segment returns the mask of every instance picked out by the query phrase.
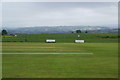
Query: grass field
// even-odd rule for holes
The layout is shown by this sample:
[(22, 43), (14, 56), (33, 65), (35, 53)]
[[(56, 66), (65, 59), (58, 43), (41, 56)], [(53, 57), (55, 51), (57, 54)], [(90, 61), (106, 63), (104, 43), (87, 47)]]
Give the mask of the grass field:
[[(78, 33), (72, 33), (74, 34), (70, 33), (69, 34), (67, 33), (65, 34), (28, 34), (30, 35), (25, 34), (21, 35), (22, 34), (15, 36), (17, 37), (4, 37), (3, 35), (3, 42), (37, 42), (44, 43), (46, 39), (56, 39), (56, 42), (59, 43), (74, 43), (74, 40), (77, 39), (83, 39), (87, 42), (90, 43), (90, 42), (93, 43), (97, 42), (98, 43), (104, 43), (108, 42), (106, 43), (110, 42), (109, 43), (113, 42), (111, 43), (115, 42), (115, 44), (118, 40), (117, 41), (118, 37), (118, 33), (82, 33), (76, 34)], [(111, 38), (104, 38), (106, 37), (110, 36), (109, 37)], [(80, 35), (80, 37), (78, 38), (78, 35)]]
[[(3, 36), (2, 52), (5, 53), (15, 53), (13, 54), (2, 54), (3, 60), (2, 59), (3, 65), (3, 78), (117, 78), (118, 76), (118, 34), (116, 33), (83, 33), (79, 34), (73, 33), (75, 34), (43, 34), (19, 35), (16, 37), (5, 37)], [(35, 53), (95, 53), (93, 54), (33, 54)], [(46, 38), (47, 39), (56, 39), (56, 43), (45, 43)], [(74, 43), (75, 38), (76, 39), (83, 39), (87, 42), (83, 43)], [(16, 53), (34, 53), (32, 54), (14, 54)], [(80, 38), (76, 37), (80, 34)]]
[(27, 52), (51, 52), (70, 53), (75, 52), (80, 53), (85, 52), (96, 53), (94, 54), (56, 54), (58, 55), (52, 54), (3, 54), (3, 78), (117, 78), (118, 76), (118, 43), (112, 42), (114, 43), (46, 43), (26, 42), (3, 42), (3, 48), (2, 48), (4, 53), (7, 52), (15, 53), (18, 52), (22, 53)]

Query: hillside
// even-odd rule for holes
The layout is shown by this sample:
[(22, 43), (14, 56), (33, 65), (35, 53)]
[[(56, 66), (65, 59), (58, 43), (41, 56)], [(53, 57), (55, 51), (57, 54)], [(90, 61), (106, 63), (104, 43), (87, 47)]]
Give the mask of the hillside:
[(118, 29), (117, 28), (109, 27), (95, 26), (38, 26), (36, 27), (27, 27), (11, 29), (8, 28), (7, 30), (9, 34), (40, 34), (55, 33), (70, 33), (74, 32), (78, 29), (79, 29), (83, 32), (87, 31), (86, 30), (91, 33), (111, 33), (109, 32), (113, 33), (117, 33), (118, 31)]

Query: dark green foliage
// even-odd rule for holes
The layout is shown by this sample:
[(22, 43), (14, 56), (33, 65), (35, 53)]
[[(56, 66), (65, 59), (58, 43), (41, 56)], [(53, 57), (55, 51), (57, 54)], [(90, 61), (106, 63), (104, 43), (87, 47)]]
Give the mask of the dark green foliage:
[(76, 30), (76, 33), (81, 33), (81, 30)]
[(85, 32), (86, 33), (88, 33), (87, 29)]
[(7, 31), (6, 30), (2, 30), (2, 35), (7, 35)]

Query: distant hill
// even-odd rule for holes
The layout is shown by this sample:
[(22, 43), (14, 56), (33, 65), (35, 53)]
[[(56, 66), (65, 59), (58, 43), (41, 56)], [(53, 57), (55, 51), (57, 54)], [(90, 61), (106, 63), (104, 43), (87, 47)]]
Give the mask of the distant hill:
[(117, 33), (118, 31), (118, 29), (116, 28), (107, 27), (95, 26), (39, 26), (35, 27), (26, 27), (22, 28), (8, 29), (7, 30), (9, 34), (40, 34), (55, 33), (70, 33), (74, 32), (78, 29), (79, 29), (83, 32), (87, 31), (86, 30), (91, 33)]

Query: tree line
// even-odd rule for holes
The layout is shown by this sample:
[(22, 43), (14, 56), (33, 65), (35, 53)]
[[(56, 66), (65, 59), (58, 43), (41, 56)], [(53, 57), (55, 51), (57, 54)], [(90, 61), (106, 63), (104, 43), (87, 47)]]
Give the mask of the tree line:
[[(82, 33), (82, 31), (80, 30), (76, 30), (76, 33)], [(85, 32), (86, 33), (88, 33), (87, 29)]]

